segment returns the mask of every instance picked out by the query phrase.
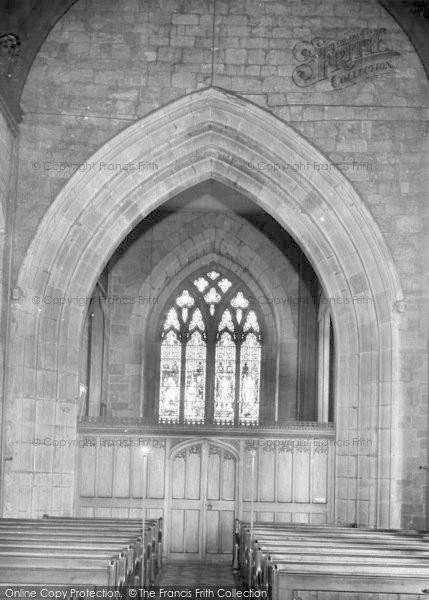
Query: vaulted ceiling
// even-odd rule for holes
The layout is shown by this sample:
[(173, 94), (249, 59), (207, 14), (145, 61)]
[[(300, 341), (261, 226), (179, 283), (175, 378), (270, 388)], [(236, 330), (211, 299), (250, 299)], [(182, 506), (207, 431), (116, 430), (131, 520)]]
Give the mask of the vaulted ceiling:
[[(6, 113), (10, 115), (12, 122), (19, 122), (21, 114), (20, 99), (26, 78), (36, 55), (43, 42), (51, 29), (55, 24), (77, 0), (0, 0), (0, 101)], [(429, 78), (429, 0), (378, 0), (383, 7), (389, 12), (402, 28), (414, 46)], [(13, 34), (7, 38), (7, 34)]]

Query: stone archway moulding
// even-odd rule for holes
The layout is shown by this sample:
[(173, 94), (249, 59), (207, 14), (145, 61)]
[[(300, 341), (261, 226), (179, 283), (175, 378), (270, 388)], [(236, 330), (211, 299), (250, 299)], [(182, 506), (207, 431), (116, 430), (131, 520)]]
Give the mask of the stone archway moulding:
[[(31, 437), (75, 438), (78, 385), (79, 343), (86, 306), (85, 302), (110, 255), (130, 230), (156, 207), (185, 189), (211, 178), (242, 192), (278, 221), (299, 243), (319, 276), (328, 299), (348, 297), (350, 302), (331, 302), (338, 355), (336, 384), (337, 410), (336, 493), (336, 520), (370, 525), (399, 526), (401, 496), (399, 490), (401, 445), (395, 419), (400, 398), (398, 356), (394, 303), (402, 298), (398, 278), (381, 234), (354, 188), (338, 170), (315, 170), (312, 164), (330, 162), (297, 132), (269, 112), (229, 92), (208, 87), (162, 107), (124, 130), (90, 158), (93, 163), (117, 166), (77, 173), (70, 179), (47, 212), (35, 236), (20, 271), (18, 283), (24, 297), (13, 306), (14, 327), (11, 337), (7, 414), (6, 451), (14, 459), (5, 463), (3, 515), (67, 514), (72, 512), (76, 448), (34, 447)], [(371, 446), (352, 447), (339, 442), (357, 437), (371, 440)], [(33, 303), (32, 297), (65, 298), (62, 304)], [(372, 301), (360, 304), (350, 300), (360, 295)], [(134, 169), (120, 168), (131, 163)], [(303, 164), (309, 168), (288, 167)]]

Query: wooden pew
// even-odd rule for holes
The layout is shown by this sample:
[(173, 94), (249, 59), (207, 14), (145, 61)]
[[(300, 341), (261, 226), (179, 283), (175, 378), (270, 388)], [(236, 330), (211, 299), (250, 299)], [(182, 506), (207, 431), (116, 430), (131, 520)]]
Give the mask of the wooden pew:
[[(276, 523), (256, 523), (253, 529), (254, 540), (262, 535), (264, 539), (270, 537), (274, 540), (283, 539), (289, 540), (293, 539), (297, 541), (307, 539), (310, 534), (316, 540), (323, 541), (327, 539), (351, 539), (358, 544), (367, 542), (372, 543), (376, 542), (393, 543), (400, 545), (407, 545), (424, 541), (428, 537), (425, 533), (409, 531), (381, 530), (375, 530), (324, 526), (320, 528), (314, 526), (310, 527), (304, 524), (301, 528), (295, 524), (289, 529), (288, 524)], [(243, 523), (240, 528), (239, 534), (235, 536), (236, 541), (238, 538), (238, 548), (237, 552), (239, 562), (246, 554), (250, 547), (249, 539), (250, 533), (250, 527), (247, 523)]]
[[(30, 532), (51, 531), (56, 535), (59, 527), (61, 527), (62, 535), (68, 539), (71, 537), (76, 538), (90, 530), (92, 536), (102, 532), (104, 538), (107, 530), (109, 536), (113, 536), (128, 530), (137, 536), (141, 530), (142, 522), (138, 519), (127, 520), (122, 519), (86, 518), (77, 518), (79, 519), (56, 517), (50, 517), (48, 518), (31, 520), (7, 519), (0, 520), (0, 534), (12, 531), (26, 531)], [(157, 573), (162, 565), (162, 519), (146, 519), (146, 527), (152, 526), (152, 548), (150, 552), (154, 564), (153, 568)]]
[(162, 521), (150, 519), (145, 522), (144, 541), (140, 538), (142, 531), (142, 521), (135, 519), (131, 521), (119, 519), (65, 519), (55, 517), (41, 520), (0, 519), (0, 582), (12, 584), (35, 583), (49, 584), (70, 583), (92, 583), (106, 586), (119, 587), (130, 583), (134, 585), (136, 576), (141, 577), (146, 585), (153, 584), (155, 576), (162, 559), (159, 547), (162, 542)]
[[(289, 585), (291, 581), (297, 582), (302, 574), (317, 573), (318, 579), (305, 579), (312, 591), (338, 590), (349, 591), (364, 591), (365, 585), (363, 581), (370, 569), (378, 569), (371, 578), (377, 589), (369, 588), (369, 592), (384, 591), (388, 588), (388, 576), (382, 577), (382, 569), (409, 571), (407, 586), (396, 589), (405, 589), (415, 591), (422, 582), (427, 583), (418, 592), (429, 587), (429, 549), (426, 532), (410, 532), (387, 530), (368, 530), (344, 527), (318, 526), (275, 523), (255, 523), (253, 529), (253, 539), (250, 541), (250, 528), (248, 524), (237, 524), (234, 533), (234, 543), (240, 547), (236, 549), (234, 561), (240, 568), (249, 587), (255, 585), (261, 590), (270, 591), (274, 600), (293, 597), (289, 593)], [(342, 573), (342, 588), (325, 587), (325, 571), (331, 575), (333, 570)], [(389, 593), (400, 593), (390, 587)], [(299, 585), (291, 590), (300, 591)], [(337, 577), (335, 581), (338, 585), (341, 578)], [(356, 582), (357, 588), (351, 587)]]
[[(369, 530), (350, 530), (339, 528), (338, 533), (334, 528), (329, 531), (325, 527), (323, 532), (314, 528), (310, 531), (304, 526), (301, 532), (297, 527), (291, 531), (283, 525), (277, 529), (271, 526), (267, 529), (264, 525), (257, 523), (253, 530), (253, 539), (259, 542), (269, 544), (273, 547), (281, 547), (293, 542), (297, 544), (304, 543), (310, 539), (312, 545), (326, 545), (328, 541), (338, 544), (352, 542), (354, 546), (374, 545), (403, 548), (411, 551), (415, 546), (419, 547), (423, 540), (422, 536), (405, 533), (400, 537), (395, 531), (393, 535), (389, 532), (381, 532)], [(253, 566), (252, 547), (249, 540), (250, 528), (243, 523), (240, 547), (236, 561), (241, 572), (246, 575), (246, 582), (250, 579), (249, 571)]]
[(70, 539), (65, 538), (59, 529), (55, 536), (50, 531), (47, 537), (43, 532), (29, 535), (20, 531), (6, 536), (0, 532), (0, 565), (6, 564), (3, 559), (3, 551), (10, 553), (30, 553), (36, 557), (41, 555), (50, 560), (54, 557), (73, 557), (95, 555), (102, 553), (106, 564), (111, 560), (115, 560), (117, 585), (124, 585), (129, 577), (136, 571), (136, 564), (140, 559), (142, 552), (141, 545), (141, 538), (134, 537), (130, 534), (117, 535), (113, 538), (106, 539), (87, 531), (83, 534), (79, 534)]
[(318, 550), (307, 548), (304, 552), (300, 549), (291, 548), (276, 552), (269, 550), (261, 550), (255, 554), (255, 567), (252, 571), (252, 578), (251, 585), (265, 590), (269, 589), (270, 571), (274, 564), (310, 563), (331, 566), (336, 563), (343, 565), (374, 565), (378, 566), (419, 567), (426, 568), (429, 576), (429, 552), (422, 551), (418, 553), (398, 555), (393, 549), (382, 551), (372, 548), (357, 553), (351, 545), (349, 548), (342, 548), (336, 553), (333, 548), (322, 547)]
[[(142, 543), (141, 538), (133, 538), (129, 535), (112, 538), (96, 537), (90, 534), (86, 536), (75, 536), (71, 539), (66, 539), (59, 533), (56, 537), (50, 534), (48, 538), (43, 535), (16, 535), (4, 537), (0, 533), (0, 554), (2, 549), (11, 552), (19, 550), (45, 556), (63, 556), (71, 554), (85, 556), (89, 553), (104, 552), (106, 560), (113, 559), (118, 563), (116, 570), (118, 580), (117, 584), (122, 585), (140, 569), (140, 563), (142, 555)], [(119, 554), (126, 559), (117, 559)], [(146, 552), (145, 556), (150, 558), (150, 554)], [(147, 571), (152, 572), (148, 565)]]
[(69, 586), (75, 584), (81, 584), (91, 586), (100, 586), (118, 589), (116, 570), (116, 562), (112, 560), (107, 562), (103, 561), (103, 565), (99, 566), (92, 565), (81, 569), (75, 568), (72, 570), (68, 567), (64, 569), (58, 570), (53, 569), (47, 564), (41, 567), (35, 567), (27, 566), (24, 570), (19, 562), (9, 564), (5, 566), (0, 565), (0, 579), (1, 585), (12, 586), (26, 585)]
[(377, 594), (381, 593), (394, 594), (415, 594), (420, 598), (424, 591), (429, 585), (429, 578), (428, 567), (380, 565), (357, 565), (337, 563), (331, 563), (330, 565), (310, 563), (276, 563), (271, 570), (269, 586), (269, 596), (271, 600), (294, 600), (299, 592), (308, 591), (316, 592), (321, 591), (326, 592), (330, 591), (343, 592), (345, 595), (352, 592)]

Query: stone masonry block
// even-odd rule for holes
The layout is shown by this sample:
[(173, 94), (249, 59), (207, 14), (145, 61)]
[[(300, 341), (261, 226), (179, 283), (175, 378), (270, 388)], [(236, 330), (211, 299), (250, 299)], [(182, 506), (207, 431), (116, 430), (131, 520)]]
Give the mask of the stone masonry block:
[(243, 49), (227, 49), (225, 52), (225, 61), (228, 63), (243, 65), (247, 63), (247, 51)]
[(200, 19), (199, 15), (193, 14), (173, 14), (172, 17), (172, 23), (174, 24), (195, 25), (199, 24)]

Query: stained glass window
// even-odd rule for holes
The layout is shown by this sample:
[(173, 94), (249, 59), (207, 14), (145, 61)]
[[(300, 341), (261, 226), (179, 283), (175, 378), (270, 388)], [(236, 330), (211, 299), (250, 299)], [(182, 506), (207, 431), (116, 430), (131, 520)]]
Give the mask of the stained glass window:
[(259, 423), (262, 336), (256, 309), (249, 294), (243, 290), (236, 280), (213, 268), (201, 273), (180, 287), (171, 304), (167, 306), (161, 332), (160, 387), (158, 416), (160, 422), (203, 424), (208, 417), (212, 423), (224, 425), (246, 425)]
[(218, 278), (221, 275), (216, 271), (210, 271), (212, 272), (208, 272), (207, 275), (210, 279), (214, 280)]
[(227, 332), (223, 332), (216, 345), (215, 368), (215, 388), (214, 411), (214, 423), (230, 424), (234, 423), (235, 412), (234, 408), (235, 404), (235, 377), (236, 355), (236, 347), (231, 335)]
[(203, 292), (207, 287), (209, 284), (207, 280), (202, 277), (200, 277), (194, 281), (194, 284), (197, 288), (199, 292)]
[(227, 309), (223, 312), (221, 320), (219, 324), (218, 330), (221, 331), (224, 329), (229, 329), (231, 332), (234, 331), (234, 325), (232, 320), (232, 316), (229, 310)]
[(199, 308), (197, 308), (194, 312), (191, 319), (189, 326), (189, 331), (193, 331), (195, 328), (199, 328), (201, 331), (205, 331), (205, 327), (201, 312)]
[(260, 379), (261, 346), (255, 334), (249, 333), (241, 345), (240, 362), (240, 390), (239, 413), (239, 424), (252, 423), (258, 422), (259, 416), (259, 401)]
[(159, 413), (159, 419), (163, 421), (178, 422), (180, 409), (180, 384), (181, 362), (181, 344), (175, 331), (169, 331), (166, 335), (161, 344), (161, 365), (160, 388)]
[(201, 333), (199, 331), (195, 331), (186, 345), (186, 377), (185, 388), (184, 411), (184, 421), (194, 423), (203, 423), (205, 412), (205, 393), (206, 379), (205, 375), (206, 367), (206, 345)]
[(177, 305), (180, 307), (192, 307), (195, 302), (195, 301), (190, 294), (188, 290), (185, 289), (182, 293), (176, 300)]
[(180, 326), (176, 309), (175, 308), (171, 308), (168, 313), (164, 325), (164, 330), (171, 329), (169, 328), (174, 328), (178, 330), (180, 329)]
[(230, 281), (226, 278), (222, 278), (218, 283), (218, 285), (224, 293), (231, 287), (232, 283), (231, 281)]
[(217, 290), (213, 287), (209, 290), (209, 291), (204, 297), (205, 300), (208, 304), (217, 303), (221, 300), (221, 297)]
[(244, 324), (243, 331), (246, 332), (252, 329), (255, 331), (259, 331), (259, 326), (255, 312), (252, 310), (250, 310), (247, 316), (246, 320)]
[(248, 307), (249, 303), (249, 302), (244, 296), (242, 292), (241, 291), (237, 293), (237, 294), (231, 301), (231, 305), (235, 308), (242, 308), (244, 309)]

